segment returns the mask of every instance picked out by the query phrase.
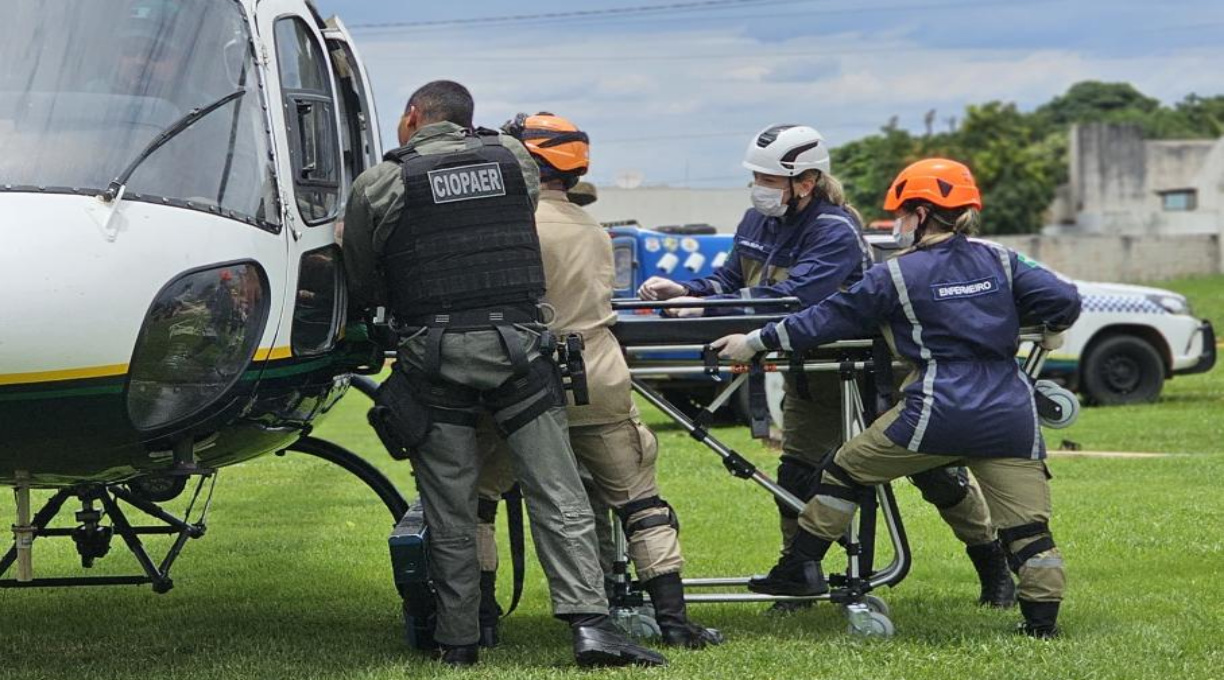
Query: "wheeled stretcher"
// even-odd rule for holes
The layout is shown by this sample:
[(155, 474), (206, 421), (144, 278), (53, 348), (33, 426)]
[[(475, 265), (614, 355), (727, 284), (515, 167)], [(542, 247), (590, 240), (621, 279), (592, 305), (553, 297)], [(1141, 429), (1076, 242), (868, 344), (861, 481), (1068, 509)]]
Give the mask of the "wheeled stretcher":
[[(798, 299), (782, 299), (752, 302), (754, 314), (680, 319), (651, 316), (623, 317), (613, 330), (628, 359), (634, 391), (717, 455), (731, 475), (751, 481), (780, 502), (800, 512), (806, 503), (775, 482), (770, 476), (719, 439), (708, 428), (717, 412), (744, 386), (748, 386), (750, 422), (754, 437), (768, 437), (769, 423), (764, 384), (765, 373), (799, 373), (836, 372), (840, 379), (843, 443), (860, 433), (878, 414), (877, 389), (891, 389), (893, 360), (881, 338), (836, 342), (801, 355), (772, 351), (745, 365), (722, 361), (707, 343), (731, 333), (747, 333), (782, 317), (780, 313), (797, 308)], [(884, 483), (860, 503), (856, 519), (840, 542), (847, 555), (846, 571), (829, 575), (830, 592), (810, 597), (762, 595), (743, 591), (750, 576), (684, 579), (688, 602), (727, 602), (828, 601), (843, 606), (852, 634), (886, 637), (894, 632), (886, 603), (870, 593), (881, 587), (898, 585), (910, 570), (912, 555), (892, 486)], [(723, 384), (716, 397), (691, 417), (650, 385), (650, 378), (704, 375)], [(642, 593), (628, 575), (625, 539), (619, 523), (613, 523), (619, 553), (614, 570), (615, 587), (610, 605), (626, 627), (642, 632), (651, 624), (641, 622)], [(617, 310), (634, 310), (676, 307), (745, 307), (742, 300), (677, 303), (614, 301)], [(877, 537), (882, 528), (891, 547), (891, 560), (883, 566), (876, 566)], [(1045, 351), (1034, 351), (1024, 369), (1036, 377), (1044, 360)]]
[[(620, 321), (613, 329), (629, 360), (633, 389), (715, 454), (734, 477), (748, 480), (796, 511), (802, 511), (804, 503), (708, 430), (714, 416), (746, 384), (754, 436), (768, 437), (770, 420), (765, 400), (764, 377), (767, 373), (834, 371), (839, 374), (842, 410), (842, 438), (845, 442), (860, 432), (878, 415), (874, 389), (891, 382), (892, 357), (880, 340), (856, 340), (833, 343), (805, 355), (771, 352), (744, 366), (720, 360), (707, 343), (728, 334), (750, 332), (799, 307), (798, 299), (788, 298), (772, 301), (753, 301), (754, 312), (775, 311), (779, 313), (685, 319), (639, 316)], [(750, 577), (686, 578), (689, 602), (759, 602), (828, 600), (845, 608), (851, 633), (867, 636), (889, 636), (893, 631), (886, 602), (871, 593), (875, 589), (900, 583), (910, 570), (911, 552), (892, 487), (885, 483), (861, 503), (855, 521), (841, 541), (848, 558), (844, 573), (829, 574), (830, 593), (811, 597), (774, 596), (743, 592)], [(420, 649), (432, 649), (433, 591), (427, 568), (427, 531), (419, 505), (405, 513), (389, 539), (396, 585), (404, 599), (404, 618), (409, 644)], [(610, 603), (615, 618), (632, 633), (658, 632), (651, 617), (642, 613), (646, 599), (639, 585), (629, 578), (626, 538), (619, 522), (612, 523), (617, 552)], [(723, 384), (714, 399), (692, 418), (648, 384), (651, 376), (705, 375)], [(622, 310), (688, 306), (745, 306), (741, 300), (694, 303), (648, 303), (620, 300), (613, 305)], [(1066, 394), (1063, 399), (1037, 398), (1043, 419), (1064, 417), (1064, 412), (1075, 406), (1074, 395)], [(892, 559), (882, 567), (875, 566), (879, 527), (886, 531)], [(1047, 354), (1035, 345), (1024, 368), (1027, 375), (1037, 376)], [(379, 384), (368, 377), (353, 376), (353, 386), (373, 399)], [(580, 354), (567, 359), (573, 364), (561, 372), (571, 379), (582, 373)], [(1027, 332), (1021, 340), (1037, 340), (1041, 336)]]

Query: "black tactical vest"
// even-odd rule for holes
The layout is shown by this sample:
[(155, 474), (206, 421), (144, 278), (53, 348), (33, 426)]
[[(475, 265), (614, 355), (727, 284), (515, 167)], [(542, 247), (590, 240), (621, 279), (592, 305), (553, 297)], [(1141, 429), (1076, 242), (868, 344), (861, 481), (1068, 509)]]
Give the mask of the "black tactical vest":
[(464, 149), (450, 153), (420, 154), (410, 147), (390, 151), (385, 159), (402, 164), (404, 204), (399, 223), (386, 242), (382, 264), (388, 287), (391, 312), (402, 318), (474, 309), (533, 305), (544, 295), (545, 285), (539, 240), (535, 227), (534, 212), (517, 156), (501, 144), (495, 132), (483, 130), (469, 135)]

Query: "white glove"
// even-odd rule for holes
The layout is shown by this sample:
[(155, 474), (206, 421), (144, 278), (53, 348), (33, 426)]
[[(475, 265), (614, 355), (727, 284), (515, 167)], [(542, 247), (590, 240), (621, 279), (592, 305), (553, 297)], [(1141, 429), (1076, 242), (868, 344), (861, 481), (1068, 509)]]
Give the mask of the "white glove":
[(1042, 348), (1051, 351), (1057, 350), (1063, 346), (1065, 342), (1066, 331), (1055, 332), (1045, 328), (1042, 333), (1042, 337), (1039, 343)]
[(638, 297), (643, 300), (650, 301), (659, 301), (668, 300), (685, 294), (688, 290), (682, 285), (669, 279), (658, 276), (653, 276), (645, 281), (638, 289)]
[(756, 330), (749, 334), (735, 334), (726, 336), (715, 341), (709, 346), (713, 349), (719, 350), (719, 357), (738, 363), (746, 363), (752, 360), (757, 354), (767, 349), (760, 337), (760, 331)]
[[(670, 308), (661, 310), (664, 315), (677, 318), (692, 318), (704, 316), (705, 309), (701, 307), (694, 307), (692, 308)], [(701, 302), (703, 298), (688, 296), (672, 297), (669, 301), (674, 302)]]

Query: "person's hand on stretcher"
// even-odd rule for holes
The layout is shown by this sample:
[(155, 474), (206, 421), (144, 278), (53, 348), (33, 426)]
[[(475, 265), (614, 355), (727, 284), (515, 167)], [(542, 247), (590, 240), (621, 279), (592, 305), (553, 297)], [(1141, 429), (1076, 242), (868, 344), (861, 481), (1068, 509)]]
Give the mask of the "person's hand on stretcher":
[[(683, 295), (688, 291), (683, 285), (664, 277), (654, 276), (645, 281), (638, 289), (638, 297), (643, 300), (650, 301), (700, 302), (701, 298)], [(705, 309), (698, 307), (691, 308), (661, 309), (662, 315), (679, 318), (701, 317)]]
[(710, 348), (719, 351), (719, 357), (738, 363), (748, 363), (758, 354), (767, 350), (760, 337), (760, 331), (754, 331), (748, 334), (734, 334), (723, 337), (711, 343)]

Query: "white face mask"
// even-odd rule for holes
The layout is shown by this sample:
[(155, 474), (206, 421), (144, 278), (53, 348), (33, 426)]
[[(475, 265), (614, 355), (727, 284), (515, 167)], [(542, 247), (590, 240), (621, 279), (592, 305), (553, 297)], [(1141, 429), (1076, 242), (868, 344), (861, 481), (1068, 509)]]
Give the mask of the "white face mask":
[(786, 213), (787, 207), (783, 200), (785, 190), (772, 188), (754, 184), (751, 191), (751, 201), (755, 209), (768, 217), (781, 217)]
[(894, 222), (892, 232), (894, 238), (899, 247), (903, 249), (912, 247), (914, 243), (915, 231), (902, 232), (902, 228), (903, 218), (897, 218)]

